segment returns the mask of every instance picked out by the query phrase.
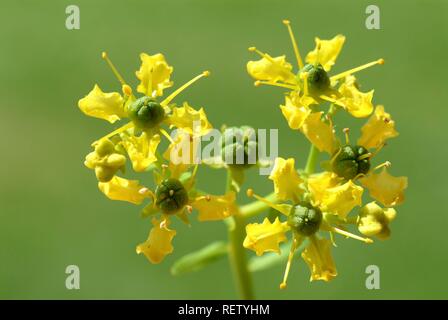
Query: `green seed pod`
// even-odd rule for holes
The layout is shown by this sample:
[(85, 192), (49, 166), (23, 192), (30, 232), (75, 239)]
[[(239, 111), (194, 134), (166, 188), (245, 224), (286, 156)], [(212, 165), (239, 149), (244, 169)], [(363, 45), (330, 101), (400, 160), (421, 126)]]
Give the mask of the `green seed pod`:
[(258, 159), (258, 137), (255, 130), (248, 126), (243, 126), (239, 127), (231, 127), (226, 129), (221, 140), (221, 156), (224, 162), (231, 166), (246, 168), (250, 167), (257, 163)]
[(306, 64), (301, 71), (301, 73), (306, 72), (308, 73), (308, 85), (311, 92), (318, 92), (318, 93), (326, 91), (330, 86), (330, 79), (327, 73), (322, 66), (323, 65), (318, 64), (317, 66), (310, 64)]
[(303, 203), (293, 206), (288, 217), (287, 223), (294, 231), (303, 236), (310, 236), (318, 231), (322, 220), (322, 213), (319, 209), (314, 207), (309, 204)]
[(128, 108), (127, 112), (129, 117), (134, 123), (138, 127), (144, 129), (149, 129), (155, 127), (162, 122), (165, 116), (165, 112), (163, 107), (153, 99), (147, 96), (145, 96), (138, 99), (131, 104)]
[(332, 161), (332, 170), (340, 177), (342, 177), (348, 180), (353, 178), (360, 174), (366, 174), (370, 169), (370, 157), (362, 157), (369, 153), (367, 149), (361, 146), (357, 146), (345, 145), (339, 149), (336, 153), (336, 157)]
[(189, 200), (187, 191), (183, 185), (179, 180), (170, 178), (162, 181), (157, 187), (155, 191), (156, 199), (156, 204), (164, 214), (174, 214), (182, 210)]

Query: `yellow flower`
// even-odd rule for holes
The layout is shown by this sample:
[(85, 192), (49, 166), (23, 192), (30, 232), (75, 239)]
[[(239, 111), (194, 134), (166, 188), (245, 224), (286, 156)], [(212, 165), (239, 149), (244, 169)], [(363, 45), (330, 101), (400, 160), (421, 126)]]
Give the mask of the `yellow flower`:
[(295, 75), (291, 72), (292, 68), (292, 65), (286, 61), (285, 56), (272, 57), (267, 54), (261, 58), (263, 59), (256, 61), (249, 61), (247, 65), (247, 70), (250, 75), (255, 79), (259, 80), (263, 80), (275, 83), (279, 81), (287, 83), (296, 83)]
[(302, 255), (303, 258), (307, 264), (311, 272), (310, 281), (319, 280), (329, 281), (336, 277), (337, 273), (335, 265), (330, 251), (331, 243), (329, 240), (323, 239), (318, 239), (312, 238), (309, 244), (303, 252)]
[(364, 93), (359, 90), (356, 85), (356, 80), (354, 76), (347, 76), (344, 83), (339, 87), (338, 91), (341, 97), (336, 103), (342, 106), (352, 115), (357, 118), (363, 118), (369, 116), (372, 112), (374, 108), (372, 102), (374, 90)]
[(199, 213), (198, 218), (199, 221), (205, 221), (222, 220), (231, 216), (237, 211), (237, 207), (235, 203), (236, 196), (234, 192), (229, 192), (225, 195), (221, 196), (215, 196), (213, 195), (200, 197), (196, 198), (192, 204), (193, 208), (197, 209)]
[(326, 123), (321, 120), (323, 112), (316, 112), (310, 114), (305, 120), (301, 129), (301, 130), (311, 143), (315, 145), (321, 152), (324, 151), (332, 155), (336, 147), (337, 143), (333, 128), (331, 124)]
[(159, 263), (169, 254), (173, 252), (172, 240), (176, 234), (176, 231), (168, 228), (169, 224), (169, 220), (163, 220), (161, 221), (154, 218), (152, 221), (153, 226), (150, 232), (147, 240), (143, 243), (139, 244), (136, 248), (137, 255), (143, 253), (151, 263), (155, 264)]
[(361, 128), (362, 135), (358, 141), (358, 144), (363, 146), (368, 149), (373, 148), (377, 148), (384, 144), (384, 142), (388, 139), (398, 136), (398, 133), (395, 129), (395, 122), (391, 118), (390, 114), (386, 113), (383, 106), (379, 105), (376, 108), (374, 113), (365, 125)]
[(163, 90), (172, 86), (174, 84), (170, 80), (171, 73), (173, 72), (173, 67), (169, 66), (166, 61), (164, 56), (159, 53), (151, 56), (145, 53), (141, 53), (140, 56), (142, 63), (139, 70), (136, 73), (137, 78), (141, 81), (137, 88), (137, 91), (147, 96), (153, 96), (153, 92), (157, 96), (163, 96)]
[(246, 225), (246, 231), (247, 235), (244, 241), (243, 246), (256, 252), (257, 255), (259, 256), (266, 252), (273, 252), (280, 253), (279, 243), (286, 241), (285, 233), (289, 230), (289, 228), (286, 222), (281, 223), (277, 217), (273, 223), (270, 222), (269, 219), (265, 218), (262, 224), (254, 223)]
[(112, 123), (116, 122), (116, 121), (126, 117), (126, 113), (124, 110), (124, 101), (120, 94), (116, 92), (106, 93), (103, 92), (98, 85), (95, 84), (94, 88), (92, 90), (88, 95), (81, 99), (79, 101), (78, 105), (82, 112), (89, 116), (106, 120)]
[(358, 230), (363, 234), (367, 236), (375, 236), (379, 238), (384, 240), (390, 237), (391, 232), (389, 228), (389, 223), (396, 218), (396, 211), (392, 208), (382, 208), (374, 202), (370, 202), (363, 207), (359, 212), (358, 225)]
[(270, 175), (269, 179), (273, 181), (274, 185), (275, 193), (279, 200), (285, 200), (289, 199), (293, 200), (297, 199), (303, 191), (299, 187), (303, 180), (299, 176), (294, 166), (295, 161), (292, 157), (286, 160), (280, 157), (276, 158), (274, 166)]
[(146, 132), (142, 132), (139, 136), (132, 134), (127, 133), (129, 132), (125, 132), (119, 135), (122, 139), (122, 143), (132, 162), (133, 168), (136, 172), (143, 172), (151, 164), (158, 160), (155, 153), (160, 142), (160, 135), (156, 134), (151, 136)]
[(341, 185), (330, 188), (326, 190), (321, 202), (320, 205), (323, 211), (330, 212), (338, 215), (344, 220), (348, 214), (355, 206), (359, 206), (362, 204), (362, 200), (363, 188), (353, 183), (350, 179), (349, 181)]
[(145, 187), (142, 187), (137, 180), (130, 180), (116, 176), (115, 176), (108, 182), (99, 182), (98, 185), (99, 188), (109, 199), (114, 200), (126, 201), (134, 204), (138, 204), (142, 203), (147, 196), (145, 193), (141, 193), (140, 190)]
[(322, 40), (316, 36), (315, 40), (316, 46), (314, 50), (308, 53), (306, 57), (306, 62), (312, 64), (318, 64), (322, 65), (327, 72), (331, 70), (331, 68), (334, 64), (344, 44), (345, 40), (345, 36), (341, 35), (336, 35), (335, 37), (329, 40)]
[(84, 163), (86, 167), (90, 169), (94, 169), (98, 181), (103, 182), (107, 182), (111, 180), (118, 170), (123, 170), (125, 165), (126, 159), (123, 155), (116, 152), (115, 150), (115, 146), (110, 140), (106, 139), (95, 146), (95, 150), (87, 155)]
[(285, 105), (280, 105), (282, 113), (286, 119), (290, 128), (294, 130), (301, 129), (305, 121), (311, 112), (309, 105), (317, 103), (312, 97), (308, 96), (301, 96), (293, 92), (285, 97)]
[(379, 201), (386, 206), (394, 206), (400, 204), (404, 201), (404, 191), (407, 187), (408, 183), (407, 177), (395, 177), (390, 175), (387, 171), (385, 166), (379, 174), (372, 173), (373, 172), (360, 180), (363, 185), (368, 188), (371, 196), (375, 199)]

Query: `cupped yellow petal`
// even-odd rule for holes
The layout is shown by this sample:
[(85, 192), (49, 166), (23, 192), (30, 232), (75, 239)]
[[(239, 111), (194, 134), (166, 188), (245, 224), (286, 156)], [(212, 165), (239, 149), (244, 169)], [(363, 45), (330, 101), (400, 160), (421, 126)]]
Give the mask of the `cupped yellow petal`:
[(145, 53), (140, 54), (141, 63), (140, 69), (136, 73), (137, 78), (141, 81), (137, 88), (137, 91), (147, 96), (163, 96), (163, 90), (172, 86), (173, 84), (170, 80), (170, 76), (173, 70), (173, 67), (169, 66), (166, 61), (164, 56), (160, 53), (153, 55), (149, 55)]
[(237, 210), (235, 202), (236, 196), (234, 192), (230, 192), (225, 195), (220, 196), (210, 195), (197, 197), (192, 204), (193, 208), (197, 209), (199, 213), (198, 218), (199, 221), (207, 221), (222, 220), (234, 214)]
[(362, 200), (363, 188), (354, 184), (352, 180), (349, 181), (341, 185), (327, 189), (322, 199), (320, 206), (322, 210), (329, 213), (336, 214), (344, 220), (348, 214), (355, 206), (359, 206), (362, 204)]
[(173, 247), (171, 243), (173, 239), (177, 232), (168, 228), (169, 224), (169, 220), (163, 220), (161, 221), (154, 218), (152, 221), (153, 226), (150, 232), (147, 240), (143, 243), (139, 244), (136, 248), (137, 255), (143, 253), (151, 263), (155, 264), (159, 263), (164, 259), (166, 255), (172, 253)]
[(133, 169), (137, 172), (143, 172), (151, 164), (158, 160), (155, 154), (158, 146), (161, 140), (159, 134), (152, 134), (148, 132), (142, 132), (139, 137), (132, 134), (124, 133), (120, 135), (122, 140), (122, 144), (126, 150), (130, 159), (132, 163)]
[(310, 243), (305, 249), (302, 254), (302, 257), (307, 264), (310, 270), (311, 274), (310, 281), (321, 280), (325, 281), (329, 281), (336, 277), (337, 273), (335, 265), (333, 259), (331, 255), (331, 241), (324, 239), (318, 239), (314, 237), (310, 239)]
[(285, 97), (285, 104), (280, 106), (283, 115), (286, 119), (290, 128), (296, 130), (301, 128), (305, 120), (311, 112), (309, 105), (316, 103), (316, 102), (312, 97), (308, 96), (300, 96), (294, 93), (292, 93)]
[(168, 161), (168, 167), (170, 171), (170, 177), (177, 179), (189, 168), (195, 163), (197, 154), (199, 151), (198, 147), (199, 147), (197, 139), (193, 139), (193, 137), (188, 133), (180, 129), (176, 131), (176, 135), (162, 156)]
[(386, 206), (394, 206), (400, 204), (405, 200), (404, 191), (408, 185), (408, 178), (403, 176), (401, 177), (395, 177), (389, 174), (385, 166), (379, 174), (372, 173), (361, 179), (360, 180), (363, 185), (368, 188), (371, 196), (375, 199), (379, 201)]
[(171, 114), (167, 118), (165, 122), (171, 126), (179, 128), (183, 130), (191, 135), (200, 136), (206, 135), (212, 128), (212, 126), (208, 120), (205, 112), (203, 108), (196, 110), (190, 106), (185, 102), (182, 107), (174, 107)]
[(304, 121), (301, 130), (311, 143), (313, 143), (321, 152), (324, 151), (331, 154), (335, 151), (337, 144), (336, 138), (334, 132), (333, 127), (330, 123), (326, 123), (321, 119), (323, 112), (316, 112), (310, 114)]
[(310, 64), (321, 64), (327, 73), (334, 64), (344, 44), (345, 40), (345, 36), (341, 35), (337, 35), (330, 40), (322, 40), (316, 37), (315, 40), (316, 46), (314, 50), (308, 53), (306, 58), (306, 62)]
[(146, 194), (138, 192), (144, 187), (136, 180), (130, 180), (116, 176), (115, 176), (108, 182), (99, 182), (98, 185), (99, 189), (110, 199), (113, 200), (126, 201), (137, 205), (141, 203), (147, 196)]
[(354, 76), (347, 76), (344, 83), (340, 86), (338, 90), (341, 97), (337, 101), (337, 103), (343, 106), (349, 113), (355, 117), (359, 118), (363, 118), (368, 116), (372, 113), (374, 108), (372, 102), (374, 90), (372, 90), (366, 93), (359, 91), (356, 84), (356, 80)]
[(307, 180), (308, 188), (311, 194), (311, 199), (314, 206), (320, 206), (324, 201), (327, 190), (335, 187), (340, 184), (341, 179), (333, 172), (326, 171), (321, 173), (310, 175)]
[(262, 80), (274, 83), (281, 82), (292, 84), (295, 84), (297, 81), (295, 76), (292, 70), (292, 65), (286, 61), (285, 56), (272, 57), (265, 53), (266, 57), (256, 61), (249, 61), (247, 64), (247, 71), (251, 77), (257, 80)]
[(359, 211), (358, 226), (358, 230), (363, 234), (369, 237), (374, 236), (378, 237), (380, 239), (384, 240), (390, 237), (391, 232), (389, 227), (389, 223), (396, 217), (396, 211), (392, 208), (382, 208), (373, 201), (367, 204)]
[(270, 223), (269, 219), (265, 218), (262, 224), (254, 223), (246, 225), (246, 237), (244, 241), (243, 246), (248, 249), (255, 251), (257, 255), (261, 255), (265, 252), (273, 252), (280, 253), (279, 243), (286, 241), (286, 237), (285, 233), (289, 230), (289, 228), (286, 222), (280, 222), (278, 218), (275, 219), (274, 223)]
[(358, 145), (362, 145), (366, 148), (377, 148), (380, 146), (388, 139), (398, 136), (398, 133), (395, 129), (395, 122), (391, 118), (390, 114), (386, 113), (383, 106), (380, 105), (375, 108), (375, 112), (369, 119), (365, 125), (361, 128), (362, 134), (358, 141)]
[(303, 192), (299, 185), (304, 181), (300, 177), (296, 170), (294, 166), (295, 162), (294, 158), (290, 158), (286, 160), (280, 157), (275, 159), (274, 166), (270, 175), (269, 179), (273, 181), (274, 185), (274, 190), (276, 195), (279, 200), (291, 200), (296, 201)]
[(106, 120), (113, 123), (127, 116), (124, 107), (124, 100), (119, 93), (115, 92), (107, 93), (103, 92), (98, 85), (95, 85), (88, 95), (83, 98), (79, 100), (78, 105), (82, 112), (89, 116)]

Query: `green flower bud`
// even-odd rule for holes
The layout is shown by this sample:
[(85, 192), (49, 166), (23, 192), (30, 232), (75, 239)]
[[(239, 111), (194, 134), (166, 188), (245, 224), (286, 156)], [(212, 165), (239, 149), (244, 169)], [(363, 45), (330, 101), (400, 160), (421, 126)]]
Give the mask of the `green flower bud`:
[(98, 155), (99, 157), (103, 157), (110, 154), (114, 152), (115, 145), (108, 139), (102, 139), (95, 147), (95, 151)]
[(114, 168), (112, 168), (104, 166), (96, 166), (95, 169), (95, 174), (99, 182), (107, 182), (111, 180), (114, 176), (117, 170)]
[(248, 126), (243, 126), (239, 127), (231, 127), (226, 129), (221, 140), (221, 156), (224, 162), (226, 162), (229, 166), (233, 166), (243, 168), (248, 168), (254, 165), (258, 160), (258, 146), (257, 148), (258, 138), (255, 129)]
[(332, 161), (332, 170), (340, 177), (342, 177), (348, 180), (353, 178), (360, 174), (366, 174), (370, 169), (370, 157), (368, 156), (369, 152), (367, 149), (361, 146), (357, 146), (345, 145), (338, 150), (333, 156), (334, 158)]
[(144, 129), (149, 129), (155, 127), (162, 122), (165, 116), (165, 112), (163, 107), (153, 99), (147, 96), (145, 96), (140, 98), (135, 101), (128, 107), (127, 112), (129, 117), (134, 123), (138, 127)]
[(315, 65), (311, 64), (307, 64), (302, 68), (301, 73), (305, 72), (309, 73), (308, 74), (307, 80), (309, 88), (311, 92), (318, 92), (318, 93), (326, 91), (330, 86), (330, 79), (327, 73), (324, 69), (321, 64)]
[(395, 209), (391, 208), (382, 208), (374, 202), (371, 202), (362, 207), (359, 212), (358, 225), (358, 230), (363, 234), (367, 236), (375, 236), (380, 239), (384, 240), (390, 237), (391, 232), (389, 228), (389, 223), (395, 218), (396, 214)]
[(287, 223), (294, 231), (303, 236), (310, 236), (318, 231), (322, 220), (322, 213), (319, 208), (312, 207), (310, 204), (302, 203), (293, 207), (288, 217)]
[(155, 191), (156, 200), (156, 204), (164, 214), (174, 214), (182, 210), (189, 200), (187, 191), (183, 185), (179, 180), (170, 178), (162, 181), (157, 187)]

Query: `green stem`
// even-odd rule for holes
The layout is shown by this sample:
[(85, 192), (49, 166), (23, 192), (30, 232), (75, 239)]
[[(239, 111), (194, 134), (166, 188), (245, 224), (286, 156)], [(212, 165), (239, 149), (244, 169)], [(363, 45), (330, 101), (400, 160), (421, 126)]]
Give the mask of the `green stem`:
[[(240, 208), (240, 212), (242, 216), (243, 216), (247, 219), (251, 218), (266, 210), (270, 208), (266, 203), (258, 201), (253, 202), (245, 205)], [(271, 193), (263, 197), (267, 200), (272, 202), (276, 202), (277, 200), (275, 193)]]
[[(245, 249), (243, 246), (245, 235), (246, 217), (238, 210), (230, 219), (228, 224), (229, 250), (229, 258), (232, 268), (235, 280), (242, 299), (249, 300), (254, 299), (253, 287), (251, 274), (248, 268), (248, 262)], [(227, 177), (226, 190), (231, 190), (232, 186), (231, 175), (229, 171), (227, 173)]]
[(305, 168), (305, 173), (308, 175), (314, 173), (317, 163), (319, 154), (319, 150), (313, 145), (315, 144), (311, 144), (311, 145), (307, 161)]

